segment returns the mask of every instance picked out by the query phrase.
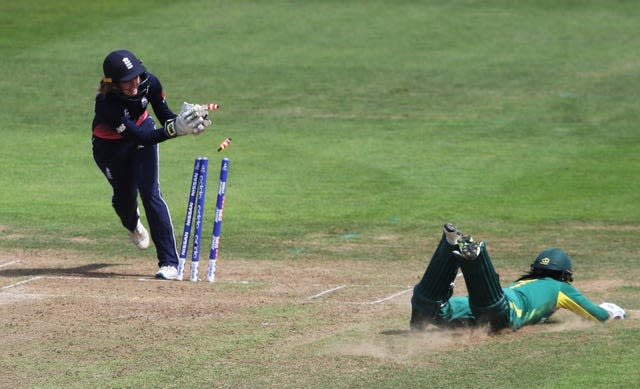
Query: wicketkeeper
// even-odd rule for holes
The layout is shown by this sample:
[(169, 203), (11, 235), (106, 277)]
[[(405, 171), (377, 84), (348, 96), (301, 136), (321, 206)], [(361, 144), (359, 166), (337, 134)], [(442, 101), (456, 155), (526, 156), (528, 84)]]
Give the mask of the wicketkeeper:
[[(415, 286), (411, 301), (412, 311), (410, 326), (412, 330), (423, 330), (428, 323), (440, 326), (475, 325), (487, 324), (495, 331), (505, 328), (517, 329), (523, 326), (542, 322), (560, 308), (567, 309), (587, 319), (602, 322), (611, 319), (624, 319), (627, 313), (617, 305), (610, 303), (594, 304), (569, 283), (573, 281), (572, 263), (568, 255), (561, 249), (549, 248), (542, 251), (531, 264), (530, 272), (520, 277), (517, 281), (505, 288), (501, 287), (484, 242), (475, 242), (472, 237), (465, 235), (453, 224), (445, 224), (440, 242), (420, 282)], [(468, 290), (468, 296), (452, 296), (455, 279), (460, 268)]]
[[(198, 135), (212, 124), (206, 106), (184, 103), (178, 116), (168, 107), (162, 86), (158, 78), (149, 72), (134, 54), (126, 50), (116, 50), (107, 55), (103, 62), (104, 77), (101, 81), (95, 101), (95, 114), (92, 126), (92, 143), (94, 160), (113, 188), (112, 205), (122, 224), (128, 231), (132, 242), (140, 249), (147, 249), (150, 243), (148, 232), (140, 221), (137, 199), (139, 193), (142, 201), (157, 255), (159, 269), (155, 276), (162, 279), (176, 279), (178, 258), (174, 232), (168, 207), (162, 196), (159, 183), (159, 142), (189, 134)], [(151, 106), (158, 122), (158, 126), (147, 110)]]

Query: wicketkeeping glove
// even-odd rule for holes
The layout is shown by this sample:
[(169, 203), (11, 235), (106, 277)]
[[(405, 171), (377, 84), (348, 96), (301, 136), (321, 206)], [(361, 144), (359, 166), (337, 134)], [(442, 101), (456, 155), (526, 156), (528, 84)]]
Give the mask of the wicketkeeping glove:
[(607, 311), (609, 315), (609, 319), (625, 319), (626, 317), (626, 313), (624, 309), (613, 303), (603, 302), (603, 303), (599, 305), (599, 306)]
[(185, 112), (191, 109), (195, 109), (195, 114), (203, 119), (202, 123), (196, 127), (193, 131), (193, 135), (198, 135), (204, 131), (208, 127), (213, 123), (208, 117), (209, 111), (207, 105), (192, 104), (187, 102), (183, 102), (181, 109), (181, 113)]
[(174, 137), (199, 133), (206, 127), (205, 125), (208, 120), (204, 119), (200, 114), (202, 111), (200, 107), (196, 105), (184, 110), (174, 119), (167, 121), (164, 127), (165, 131), (170, 138)]

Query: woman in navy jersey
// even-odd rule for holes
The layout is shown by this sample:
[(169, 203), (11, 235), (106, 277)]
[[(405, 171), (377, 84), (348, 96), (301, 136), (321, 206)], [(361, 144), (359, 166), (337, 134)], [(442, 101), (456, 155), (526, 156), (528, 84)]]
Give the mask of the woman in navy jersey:
[[(92, 126), (92, 143), (94, 160), (113, 188), (112, 205), (122, 224), (126, 228), (133, 243), (140, 249), (148, 248), (151, 240), (155, 243), (159, 269), (155, 275), (159, 279), (175, 279), (177, 272), (177, 249), (173, 227), (168, 207), (162, 196), (159, 183), (159, 142), (189, 134), (197, 135), (213, 123), (208, 118), (207, 106), (184, 103), (178, 116), (168, 107), (162, 86), (157, 77), (150, 73), (134, 54), (126, 50), (116, 50), (107, 55), (103, 63), (104, 77), (101, 81), (95, 102), (95, 113)], [(150, 231), (151, 237), (139, 219), (138, 194), (144, 208)], [(148, 107), (153, 109), (157, 122), (149, 115)]]

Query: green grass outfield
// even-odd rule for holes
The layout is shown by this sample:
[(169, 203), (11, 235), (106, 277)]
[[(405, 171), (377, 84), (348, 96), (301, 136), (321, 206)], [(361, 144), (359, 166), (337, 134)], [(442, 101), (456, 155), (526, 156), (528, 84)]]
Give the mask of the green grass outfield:
[[(209, 191), (214, 193), (219, 158), (226, 155), (231, 161), (222, 238), (224, 260), (295, 259), (302, 268), (310, 259), (396, 261), (398, 265), (430, 255), (431, 241), (414, 248), (414, 243), (436, 234), (443, 222), (452, 221), (477, 234), (503, 239), (496, 260), (497, 268), (525, 269), (532, 255), (547, 245), (561, 245), (572, 254), (580, 275), (593, 280), (613, 274), (623, 280), (616, 300), (630, 309), (639, 309), (640, 163), (640, 31), (637, 26), (640, 4), (634, 1), (214, 1), (24, 1), (0, 3), (0, 249), (67, 250), (108, 260), (136, 254), (153, 263), (154, 252), (133, 253), (110, 205), (110, 188), (93, 163), (89, 141), (94, 99), (104, 56), (113, 49), (130, 48), (162, 81), (171, 106), (177, 110), (181, 101), (221, 103), (212, 128), (199, 137), (183, 137), (161, 144), (161, 184), (178, 233), (181, 229), (194, 156), (211, 157)], [(567, 332), (559, 345), (557, 337), (512, 337), (509, 342), (480, 344), (465, 352), (435, 357), (428, 371), (409, 362), (397, 364), (355, 357), (347, 362), (352, 369), (329, 362), (300, 380), (301, 387), (446, 387), (456, 375), (458, 387), (505, 383), (505, 365), (514, 364), (509, 377), (519, 377), (522, 387), (635, 386), (639, 380), (640, 340), (637, 324)], [(277, 374), (263, 376), (259, 368), (228, 373), (271, 388), (283, 384)], [(53, 366), (32, 386), (69, 385), (62, 375), (67, 367)], [(139, 387), (154, 382), (143, 374), (102, 382), (105, 387)], [(387, 247), (371, 246), (372, 239), (384, 233), (398, 237)], [(253, 355), (245, 362), (269, 370), (275, 366)], [(231, 147), (221, 154), (214, 151), (225, 136), (234, 138)], [(242, 350), (261, 339), (239, 339), (230, 342)], [(539, 365), (557, 379), (544, 381), (535, 373)], [(326, 247), (349, 240), (349, 250), (331, 251)], [(308, 243), (320, 236), (325, 244), (320, 246)], [(452, 367), (466, 366), (463, 374)]]

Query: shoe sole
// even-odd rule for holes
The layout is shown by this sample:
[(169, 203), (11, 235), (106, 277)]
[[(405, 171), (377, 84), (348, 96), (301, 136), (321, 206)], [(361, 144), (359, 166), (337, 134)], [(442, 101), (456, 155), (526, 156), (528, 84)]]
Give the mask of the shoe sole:
[(460, 252), (463, 257), (467, 260), (470, 261), (475, 260), (478, 256), (480, 252), (479, 247), (480, 249), (480, 245), (476, 243), (470, 243), (464, 245), (460, 248)]
[[(457, 244), (457, 242), (464, 240), (465, 236), (463, 235), (462, 231), (459, 230), (458, 227), (453, 224), (449, 223), (447, 223), (443, 226), (443, 230), (446, 237), (448, 243), (453, 245)], [(450, 239), (454, 240), (455, 243), (451, 243)]]

